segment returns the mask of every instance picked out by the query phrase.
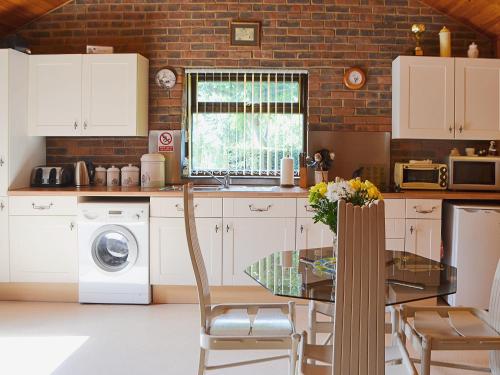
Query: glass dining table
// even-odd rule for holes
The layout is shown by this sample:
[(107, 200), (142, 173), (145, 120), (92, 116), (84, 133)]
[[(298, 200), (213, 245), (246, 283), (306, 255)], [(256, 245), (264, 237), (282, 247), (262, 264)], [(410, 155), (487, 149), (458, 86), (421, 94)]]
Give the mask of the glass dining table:
[[(280, 296), (335, 303), (335, 272), (334, 265), (325, 268), (324, 263), (333, 256), (333, 247), (325, 247), (295, 251), (279, 251), (257, 261), (245, 269), (245, 273), (275, 295)], [(394, 305), (457, 293), (457, 268), (412, 253), (386, 250), (386, 306)]]

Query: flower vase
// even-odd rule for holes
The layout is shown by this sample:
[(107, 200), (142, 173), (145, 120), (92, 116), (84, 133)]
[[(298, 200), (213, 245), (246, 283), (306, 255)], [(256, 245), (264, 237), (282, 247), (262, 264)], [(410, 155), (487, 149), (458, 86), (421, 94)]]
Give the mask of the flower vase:
[(315, 184), (317, 184), (323, 182), (328, 182), (328, 171), (315, 171)]

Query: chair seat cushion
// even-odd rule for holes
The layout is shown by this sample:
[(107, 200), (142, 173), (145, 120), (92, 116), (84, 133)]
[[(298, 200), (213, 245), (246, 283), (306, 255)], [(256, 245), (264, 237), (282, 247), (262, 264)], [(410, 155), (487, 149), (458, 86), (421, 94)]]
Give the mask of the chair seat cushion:
[(457, 332), (450, 325), (448, 321), (440, 316), (437, 312), (433, 311), (416, 311), (413, 325), (418, 334), (423, 335), (427, 335), (447, 337), (452, 336), (459, 336)]
[(489, 326), (482, 320), (475, 315), (468, 311), (450, 311), (448, 314), (450, 319), (450, 323), (454, 328), (461, 336), (472, 337), (484, 336), (485, 337), (499, 337), (498, 333)]
[(210, 327), (210, 335), (219, 336), (249, 336), (251, 329), (251, 325), (250, 318), (248, 314), (246, 309), (229, 309), (222, 314), (217, 316), (212, 319)]
[(288, 315), (284, 314), (280, 308), (263, 308), (258, 310), (252, 325), (252, 329), (251, 332), (252, 336), (285, 336), (293, 333), (293, 327)]

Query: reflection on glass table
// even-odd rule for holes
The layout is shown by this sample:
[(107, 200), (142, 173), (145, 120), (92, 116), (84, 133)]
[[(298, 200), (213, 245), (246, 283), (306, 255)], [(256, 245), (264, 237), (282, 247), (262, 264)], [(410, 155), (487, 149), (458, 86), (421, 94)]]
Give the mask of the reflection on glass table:
[[(324, 267), (318, 267), (318, 261), (333, 257), (333, 247), (293, 251), (286, 251), (276, 252), (254, 263), (246, 269), (245, 273), (275, 295), (328, 302), (335, 302), (335, 277), (334, 266)], [(393, 305), (456, 293), (456, 268), (418, 255), (405, 252), (393, 251), (386, 251), (386, 305)], [(327, 259), (326, 264), (330, 263), (331, 259)]]

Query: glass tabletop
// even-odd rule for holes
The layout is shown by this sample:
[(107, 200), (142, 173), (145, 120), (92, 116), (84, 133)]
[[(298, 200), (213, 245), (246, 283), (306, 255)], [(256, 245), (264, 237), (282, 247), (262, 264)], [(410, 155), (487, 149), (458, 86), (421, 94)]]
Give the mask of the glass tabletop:
[[(275, 295), (328, 302), (335, 302), (335, 272), (328, 258), (333, 256), (333, 247), (292, 251), (286, 251), (276, 252), (254, 263), (246, 269), (245, 273)], [(386, 305), (393, 305), (456, 293), (457, 268), (414, 254), (404, 252), (387, 250), (386, 255)]]

